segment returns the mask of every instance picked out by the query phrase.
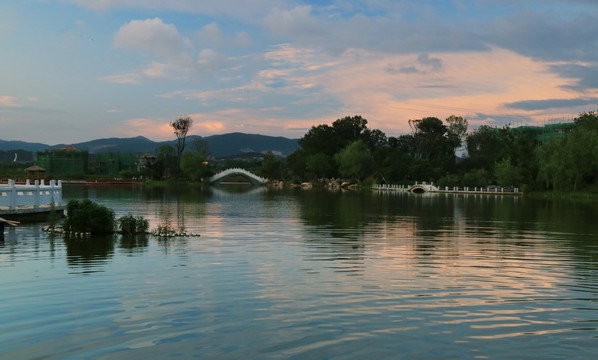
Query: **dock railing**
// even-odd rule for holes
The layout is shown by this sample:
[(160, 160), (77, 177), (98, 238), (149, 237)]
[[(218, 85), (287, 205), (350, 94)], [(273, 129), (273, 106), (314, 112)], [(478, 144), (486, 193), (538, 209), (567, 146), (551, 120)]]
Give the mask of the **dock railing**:
[(9, 179), (7, 184), (0, 184), (0, 210), (14, 210), (26, 208), (31, 208), (35, 209), (54, 206), (62, 206), (62, 181), (51, 180), (49, 185), (46, 185), (44, 180), (35, 180), (33, 184), (28, 179), (25, 184), (16, 184), (14, 180)]

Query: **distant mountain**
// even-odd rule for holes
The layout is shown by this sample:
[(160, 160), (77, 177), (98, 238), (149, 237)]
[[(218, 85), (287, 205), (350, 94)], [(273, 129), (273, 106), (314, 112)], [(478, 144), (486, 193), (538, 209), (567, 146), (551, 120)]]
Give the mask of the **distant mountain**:
[(286, 156), (295, 151), (298, 147), (297, 139), (290, 139), (282, 137), (276, 137), (260, 135), (239, 133), (231, 133), (227, 134), (209, 136), (202, 139), (208, 143), (210, 152), (212, 156), (219, 157), (231, 156), (243, 153), (252, 153), (250, 152), (265, 153), (270, 151), (276, 155)]
[(10, 141), (0, 140), (0, 151), (6, 151), (23, 150), (31, 152), (35, 152), (44, 150), (50, 148), (50, 146), (45, 144), (37, 143), (31, 143), (20, 141)]
[[(269, 151), (281, 156), (287, 156), (298, 148), (297, 139), (252, 134), (236, 133), (214, 135), (206, 137), (194, 136), (188, 136), (186, 140), (186, 149), (192, 149), (194, 140), (201, 139), (207, 142), (211, 155), (215, 157), (225, 157), (250, 152), (265, 153)], [(155, 142), (139, 135), (133, 138), (115, 138), (99, 139), (81, 143), (50, 145), (17, 141), (8, 141), (0, 140), (0, 151), (24, 150), (34, 152), (71, 146), (81, 150), (86, 150), (91, 153), (114, 152), (130, 153), (147, 152), (154, 153), (157, 148), (163, 145), (170, 145), (176, 147), (176, 140), (161, 142)]]
[(131, 138), (113, 138), (99, 139), (86, 142), (70, 144), (61, 144), (52, 146), (51, 149), (62, 148), (69, 145), (81, 150), (86, 150), (92, 154), (96, 153), (111, 152), (131, 153), (144, 152), (154, 152), (158, 143), (141, 136)]

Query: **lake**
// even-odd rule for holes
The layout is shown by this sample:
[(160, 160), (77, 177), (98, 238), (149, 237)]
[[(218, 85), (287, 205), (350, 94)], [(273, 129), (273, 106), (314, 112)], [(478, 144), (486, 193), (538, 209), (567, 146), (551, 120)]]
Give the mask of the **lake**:
[(337, 192), (310, 190), (270, 190), (263, 188), (153, 189), (64, 185), (64, 200), (88, 198), (114, 210), (118, 218), (129, 213), (149, 219), (151, 229), (167, 223), (202, 237), (106, 237), (67, 239), (41, 231), (43, 224), (26, 224), (5, 230), (5, 241), (0, 243), (0, 359), (10, 359), (412, 359), (595, 359), (598, 343), (598, 206), (593, 202), (535, 199), (515, 196)]

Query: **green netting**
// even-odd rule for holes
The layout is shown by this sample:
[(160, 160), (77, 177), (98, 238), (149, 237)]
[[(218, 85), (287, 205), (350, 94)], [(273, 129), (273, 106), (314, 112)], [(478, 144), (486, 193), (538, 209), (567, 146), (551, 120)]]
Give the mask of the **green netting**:
[(139, 160), (141, 153), (121, 153), (109, 152), (107, 153), (99, 153), (95, 155), (95, 159), (97, 171), (101, 174), (117, 176), (121, 171), (137, 171)]
[(88, 151), (57, 150), (49, 150), (47, 151), (37, 153), (37, 164), (41, 167), (45, 169), (48, 174), (59, 175), (66, 175), (77, 176), (86, 174), (88, 162)]

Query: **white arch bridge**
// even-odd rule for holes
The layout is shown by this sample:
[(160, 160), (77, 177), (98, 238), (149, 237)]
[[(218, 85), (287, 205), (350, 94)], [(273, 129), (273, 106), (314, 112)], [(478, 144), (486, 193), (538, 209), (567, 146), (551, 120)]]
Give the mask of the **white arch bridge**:
[(210, 183), (215, 183), (219, 184), (223, 182), (227, 178), (233, 176), (242, 176), (249, 180), (252, 183), (256, 185), (261, 185), (267, 182), (268, 180), (241, 168), (231, 168), (218, 173), (209, 178)]

